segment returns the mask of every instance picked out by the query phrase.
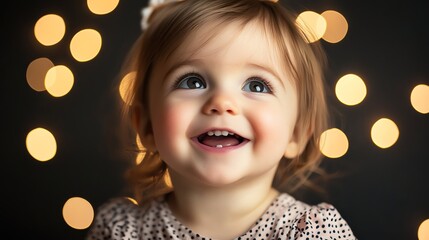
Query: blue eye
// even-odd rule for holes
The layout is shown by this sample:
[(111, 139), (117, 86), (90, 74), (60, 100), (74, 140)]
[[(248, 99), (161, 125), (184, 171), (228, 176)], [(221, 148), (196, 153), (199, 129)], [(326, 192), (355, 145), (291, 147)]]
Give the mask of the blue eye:
[(189, 73), (191, 74), (185, 74), (184, 76), (180, 77), (177, 84), (176, 83), (176, 88), (181, 89), (204, 89), (206, 88), (206, 84), (202, 77), (200, 75), (193, 73)]
[(262, 79), (260, 78), (254, 77), (249, 79), (245, 82), (245, 83), (242, 89), (243, 90), (248, 92), (267, 93), (272, 93), (272, 91), (269, 85), (269, 83)]

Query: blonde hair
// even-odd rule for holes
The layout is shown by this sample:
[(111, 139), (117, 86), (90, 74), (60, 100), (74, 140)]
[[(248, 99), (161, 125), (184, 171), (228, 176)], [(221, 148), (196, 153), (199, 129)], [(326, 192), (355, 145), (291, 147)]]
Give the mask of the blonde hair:
[[(304, 185), (310, 185), (309, 177), (313, 173), (318, 171), (321, 158), (318, 141), (321, 134), (327, 127), (327, 109), (324, 88), (324, 79), (325, 55), (319, 43), (310, 43), (295, 22), (297, 15), (281, 5), (272, 1), (250, 0), (212, 0), (208, 1), (194, 0), (186, 0), (164, 4), (154, 10), (149, 21), (149, 26), (141, 35), (131, 50), (128, 60), (125, 64), (124, 72), (136, 71), (135, 80), (128, 92), (129, 104), (124, 104), (124, 115), (133, 118), (133, 109), (139, 105), (143, 112), (138, 116), (147, 119), (147, 125), (137, 130), (142, 139), (152, 131), (150, 126), (149, 115), (148, 90), (154, 65), (167, 58), (180, 46), (191, 33), (197, 31), (208, 24), (215, 24), (212, 35), (201, 40), (201, 44), (208, 42), (213, 35), (220, 31), (224, 25), (233, 22), (238, 22), (244, 25), (252, 21), (258, 21), (272, 39), (280, 56), (284, 56), (283, 61), (291, 73), (298, 92), (298, 107), (299, 111), (296, 123), (306, 140), (304, 149), (300, 155), (292, 159), (283, 159), (280, 163), (273, 184), (278, 190), (293, 191)], [(168, 176), (167, 166), (160, 158), (158, 153), (149, 146), (145, 146), (145, 156), (141, 163), (133, 167), (128, 171), (126, 176), (133, 187), (136, 200), (143, 202), (162, 195), (172, 190), (172, 187), (165, 183), (164, 179)]]

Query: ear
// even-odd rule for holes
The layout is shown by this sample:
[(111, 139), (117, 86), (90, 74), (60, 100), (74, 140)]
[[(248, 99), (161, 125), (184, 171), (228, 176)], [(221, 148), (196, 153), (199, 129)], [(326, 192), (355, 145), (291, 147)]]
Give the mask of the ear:
[(309, 139), (312, 133), (311, 127), (307, 127), (306, 129), (296, 126), (294, 130), (294, 132), (288, 144), (287, 144), (284, 156), (285, 157), (289, 159), (293, 159), (302, 154), (302, 153), (305, 149)]
[(135, 130), (139, 136), (141, 142), (145, 149), (149, 150), (150, 151), (156, 151), (156, 147), (155, 143), (151, 124), (150, 120), (149, 115), (146, 110), (145, 112), (141, 104), (137, 104), (132, 107), (131, 118), (132, 124)]

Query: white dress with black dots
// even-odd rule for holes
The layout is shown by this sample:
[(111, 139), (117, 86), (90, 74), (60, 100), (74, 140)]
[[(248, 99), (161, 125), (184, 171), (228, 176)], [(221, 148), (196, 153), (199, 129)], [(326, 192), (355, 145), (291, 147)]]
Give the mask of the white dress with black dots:
[[(308, 240), (313, 239), (328, 240), (336, 239), (357, 240), (347, 223), (341, 216), (337, 209), (327, 203), (323, 203), (313, 206), (308, 205), (300, 201), (296, 200), (291, 196), (283, 192), (273, 201), (266, 211), (248, 231), (234, 240), (275, 239)], [(174, 216), (165, 200), (155, 200), (145, 209), (141, 208), (125, 198), (114, 198), (99, 208), (95, 219), (88, 232), (86, 240), (161, 240), (167, 239), (182, 240), (187, 239), (204, 240), (208, 240), (212, 238), (202, 236), (192, 231), (177, 220)]]

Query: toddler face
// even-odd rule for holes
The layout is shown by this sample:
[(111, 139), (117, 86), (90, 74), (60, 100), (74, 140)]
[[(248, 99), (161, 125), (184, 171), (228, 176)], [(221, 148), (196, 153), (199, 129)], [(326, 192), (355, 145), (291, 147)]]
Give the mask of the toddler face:
[(272, 177), (285, 151), (287, 144), (294, 140), (294, 127), (297, 116), (297, 94), (289, 75), (285, 69), (284, 62), (276, 51), (276, 46), (258, 22), (254, 21), (243, 26), (237, 23), (230, 23), (218, 30), (208, 42), (202, 44), (202, 39), (211, 31), (210, 27), (201, 29), (187, 38), (180, 46), (166, 61), (157, 63), (151, 78), (149, 95), (150, 117), (156, 147), (160, 154), (162, 160), (166, 162), (173, 177), (186, 179), (196, 183), (214, 186), (222, 186), (236, 182), (247, 181), (262, 177)]

